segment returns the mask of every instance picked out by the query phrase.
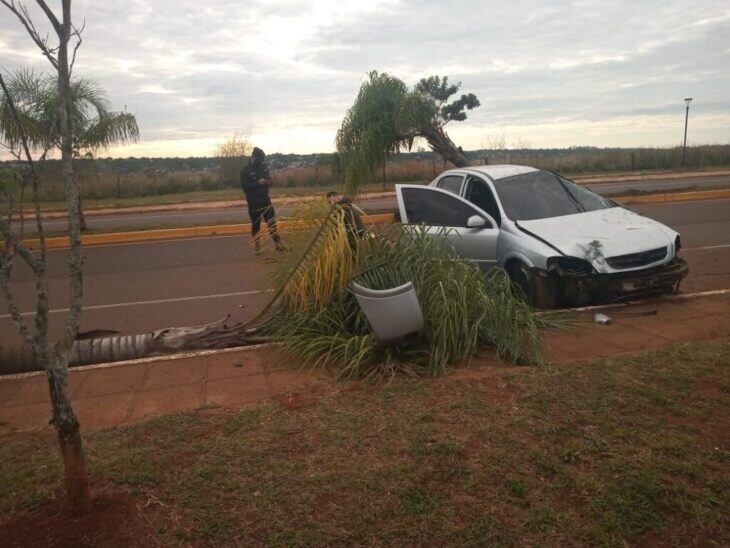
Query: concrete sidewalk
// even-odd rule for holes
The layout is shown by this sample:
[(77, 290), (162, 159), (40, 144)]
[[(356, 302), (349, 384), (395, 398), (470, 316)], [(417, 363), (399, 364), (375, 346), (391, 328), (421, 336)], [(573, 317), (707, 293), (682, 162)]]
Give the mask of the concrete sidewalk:
[[(331, 381), (321, 372), (306, 372), (295, 369), (296, 364), (278, 355), (273, 345), (196, 353), (73, 369), (69, 374), (72, 399), (80, 421), (85, 429), (133, 423), (146, 417), (194, 409), (209, 405), (236, 408), (259, 401), (277, 398), (285, 405), (295, 400), (315, 398), (345, 388), (344, 384)], [(680, 341), (707, 340), (730, 337), (730, 292), (715, 292), (710, 295), (689, 298), (665, 299), (647, 303), (601, 309), (613, 319), (611, 325), (597, 325), (592, 322), (593, 310), (577, 313), (585, 322), (575, 331), (547, 334), (544, 343), (545, 356), (553, 363), (620, 354), (665, 346)], [(0, 379), (0, 433), (16, 430), (48, 428), (50, 409), (47, 384), (43, 373)], [(497, 373), (510, 365), (496, 359), (491, 351), (485, 351), (470, 365), (471, 369)]]

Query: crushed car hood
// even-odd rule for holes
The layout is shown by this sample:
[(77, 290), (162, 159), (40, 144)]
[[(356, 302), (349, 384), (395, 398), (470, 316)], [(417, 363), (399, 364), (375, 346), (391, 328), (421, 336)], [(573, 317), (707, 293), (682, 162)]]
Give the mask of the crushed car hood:
[(668, 246), (671, 253), (677, 233), (662, 224), (621, 207), (607, 209), (558, 217), (518, 222), (519, 226), (554, 246), (566, 255), (587, 259), (600, 272), (607, 272), (613, 270), (605, 263), (605, 258), (635, 253)]

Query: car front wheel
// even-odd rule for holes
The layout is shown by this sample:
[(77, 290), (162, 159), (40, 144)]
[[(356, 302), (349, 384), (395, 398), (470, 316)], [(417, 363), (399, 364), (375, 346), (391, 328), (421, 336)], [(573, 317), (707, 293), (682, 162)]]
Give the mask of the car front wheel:
[(557, 283), (555, 279), (549, 276), (540, 276), (533, 270), (523, 263), (519, 262), (513, 264), (508, 272), (513, 282), (519, 289), (529, 303), (536, 308), (543, 309), (551, 309), (556, 307), (558, 300), (558, 296)]

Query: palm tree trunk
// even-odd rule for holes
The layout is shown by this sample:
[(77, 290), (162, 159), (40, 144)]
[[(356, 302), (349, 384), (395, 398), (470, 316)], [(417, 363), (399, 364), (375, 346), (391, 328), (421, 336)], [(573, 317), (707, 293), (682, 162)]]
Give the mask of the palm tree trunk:
[(461, 148), (456, 146), (442, 127), (439, 127), (432, 130), (424, 131), (420, 136), (426, 139), (431, 149), (442, 156), (446, 160), (450, 162), (457, 167), (466, 167), (471, 164)]

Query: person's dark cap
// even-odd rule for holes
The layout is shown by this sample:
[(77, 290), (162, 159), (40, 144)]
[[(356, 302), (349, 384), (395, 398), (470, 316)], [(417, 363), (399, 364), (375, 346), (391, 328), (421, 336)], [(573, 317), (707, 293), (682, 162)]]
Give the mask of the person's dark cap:
[(335, 191), (330, 191), (326, 193), (326, 198), (329, 198), (337, 196), (339, 194)]
[(263, 150), (255, 146), (252, 152), (252, 157), (254, 158), (261, 159), (265, 158), (265, 154)]

